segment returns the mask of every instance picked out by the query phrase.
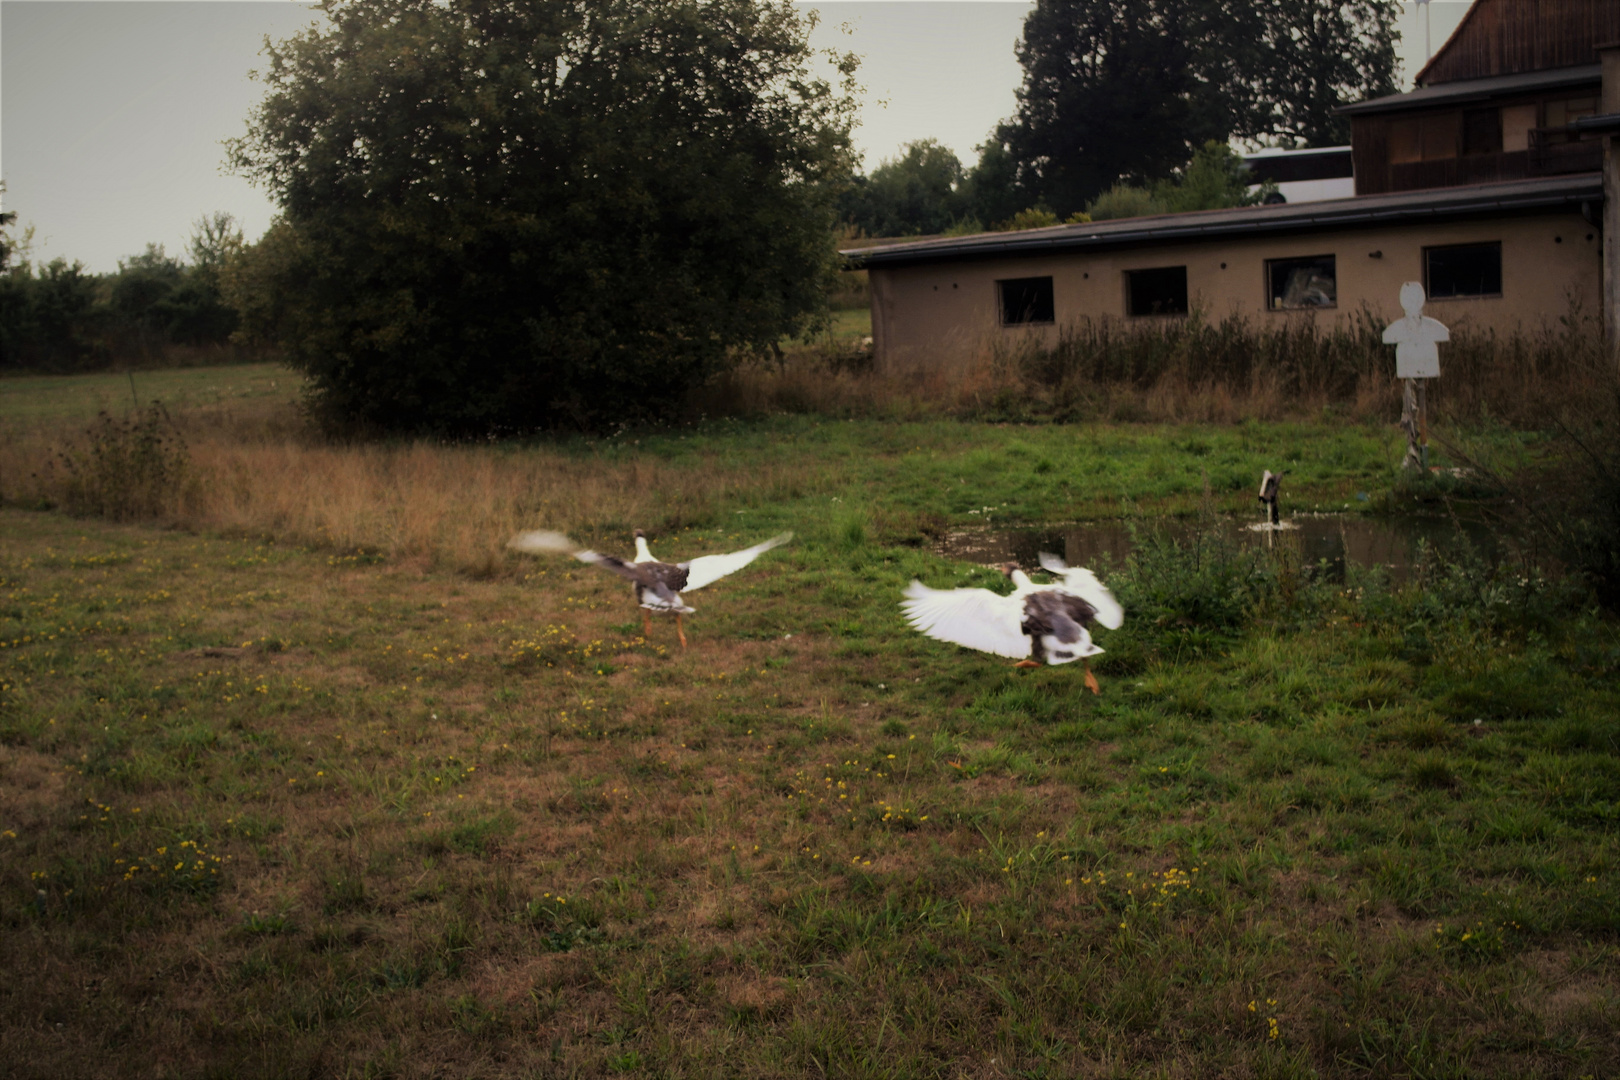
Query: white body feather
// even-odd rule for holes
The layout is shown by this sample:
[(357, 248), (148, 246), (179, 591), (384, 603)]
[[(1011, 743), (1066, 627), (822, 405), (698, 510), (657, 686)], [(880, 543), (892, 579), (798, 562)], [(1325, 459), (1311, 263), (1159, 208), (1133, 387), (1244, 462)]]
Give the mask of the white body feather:
[(931, 638), (1014, 659), (1027, 659), (1033, 650), (1030, 638), (1021, 631), (1023, 616), (1023, 589), (1005, 597), (983, 588), (936, 590), (914, 580), (905, 590), (902, 611), (913, 627)]

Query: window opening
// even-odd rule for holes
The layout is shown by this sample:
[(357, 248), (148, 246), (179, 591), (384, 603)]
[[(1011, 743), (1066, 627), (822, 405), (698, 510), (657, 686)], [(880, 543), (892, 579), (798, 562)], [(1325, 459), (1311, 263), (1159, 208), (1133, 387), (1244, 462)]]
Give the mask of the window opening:
[(1427, 115), (1400, 117), (1391, 121), (1388, 130), (1388, 160), (1394, 164), (1456, 158), (1462, 125), (1462, 114), (1454, 111)]
[(1266, 266), (1270, 310), (1304, 310), (1336, 307), (1336, 258), (1332, 255), (1268, 260)]
[(1186, 266), (1171, 267), (1126, 271), (1128, 315), (1135, 316), (1185, 314), (1189, 311)]
[(1598, 103), (1597, 97), (1580, 97), (1547, 101), (1545, 105), (1547, 127), (1562, 127), (1579, 118), (1596, 114)]
[(1502, 113), (1499, 108), (1468, 110), (1463, 116), (1463, 154), (1468, 155), (1491, 154), (1502, 151)]
[(1500, 296), (1502, 291), (1501, 246), (1499, 242), (1426, 248), (1424, 254), (1426, 294), (1432, 299), (1478, 296)]
[(1048, 276), (997, 281), (1000, 297), (1002, 325), (1014, 325), (1036, 323), (1054, 323), (1055, 316), (1053, 277)]

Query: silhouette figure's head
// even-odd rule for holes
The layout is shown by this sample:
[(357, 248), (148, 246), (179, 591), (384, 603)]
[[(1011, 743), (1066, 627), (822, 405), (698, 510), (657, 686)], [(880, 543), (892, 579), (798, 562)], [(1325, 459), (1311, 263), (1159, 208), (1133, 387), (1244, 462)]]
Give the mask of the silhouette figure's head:
[(1422, 284), (1415, 281), (1403, 283), (1400, 292), (1400, 303), (1407, 316), (1415, 318), (1421, 315), (1426, 299)]

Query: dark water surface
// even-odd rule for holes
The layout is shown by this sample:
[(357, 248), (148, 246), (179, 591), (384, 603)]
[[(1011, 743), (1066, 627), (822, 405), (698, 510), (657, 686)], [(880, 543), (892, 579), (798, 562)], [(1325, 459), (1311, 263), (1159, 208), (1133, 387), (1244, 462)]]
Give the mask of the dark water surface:
[[(1347, 562), (1361, 567), (1384, 566), (1396, 580), (1405, 578), (1416, 561), (1421, 541), (1442, 550), (1455, 546), (1464, 535), (1485, 558), (1496, 559), (1502, 551), (1496, 536), (1484, 525), (1457, 522), (1448, 517), (1365, 517), (1353, 515), (1312, 514), (1284, 517), (1283, 528), (1275, 532), (1253, 530), (1259, 519), (1222, 519), (1217, 526), (1246, 545), (1297, 544), (1306, 564), (1327, 561), (1331, 575), (1342, 575)], [(1104, 565), (1122, 566), (1132, 549), (1131, 524), (1117, 520), (1020, 528), (966, 530), (949, 534), (938, 549), (949, 558), (984, 565), (998, 565), (1010, 561), (1028, 569), (1036, 568), (1040, 551), (1059, 553), (1070, 565), (1097, 567)], [(1145, 536), (1158, 532), (1184, 541), (1198, 531), (1198, 522), (1180, 519), (1158, 519), (1136, 523), (1137, 534)]]

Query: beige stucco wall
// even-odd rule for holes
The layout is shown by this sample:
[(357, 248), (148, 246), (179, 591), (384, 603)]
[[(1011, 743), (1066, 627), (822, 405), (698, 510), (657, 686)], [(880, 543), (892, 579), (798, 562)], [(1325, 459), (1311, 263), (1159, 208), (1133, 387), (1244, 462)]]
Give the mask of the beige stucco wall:
[[(1351, 318), (1364, 304), (1388, 320), (1400, 316), (1398, 293), (1403, 282), (1422, 279), (1423, 247), (1498, 241), (1502, 244), (1503, 293), (1500, 297), (1431, 300), (1425, 313), (1455, 328), (1534, 329), (1568, 314), (1573, 299), (1586, 314), (1600, 315), (1600, 242), (1596, 229), (1574, 213), (1508, 219), (1173, 244), (1097, 252), (936, 263), (908, 267), (871, 269), (874, 342), (880, 364), (960, 363), (996, 343), (1055, 342), (1062, 323), (1086, 316), (1126, 317), (1126, 271), (1186, 265), (1190, 302), (1213, 320), (1238, 312), (1260, 325), (1313, 317), (1319, 325)], [(1338, 307), (1306, 313), (1268, 311), (1265, 276), (1266, 259), (1335, 255)], [(1055, 324), (1000, 326), (996, 282), (1003, 279), (1052, 275), (1056, 320)], [(1129, 319), (1136, 323), (1181, 316)]]

